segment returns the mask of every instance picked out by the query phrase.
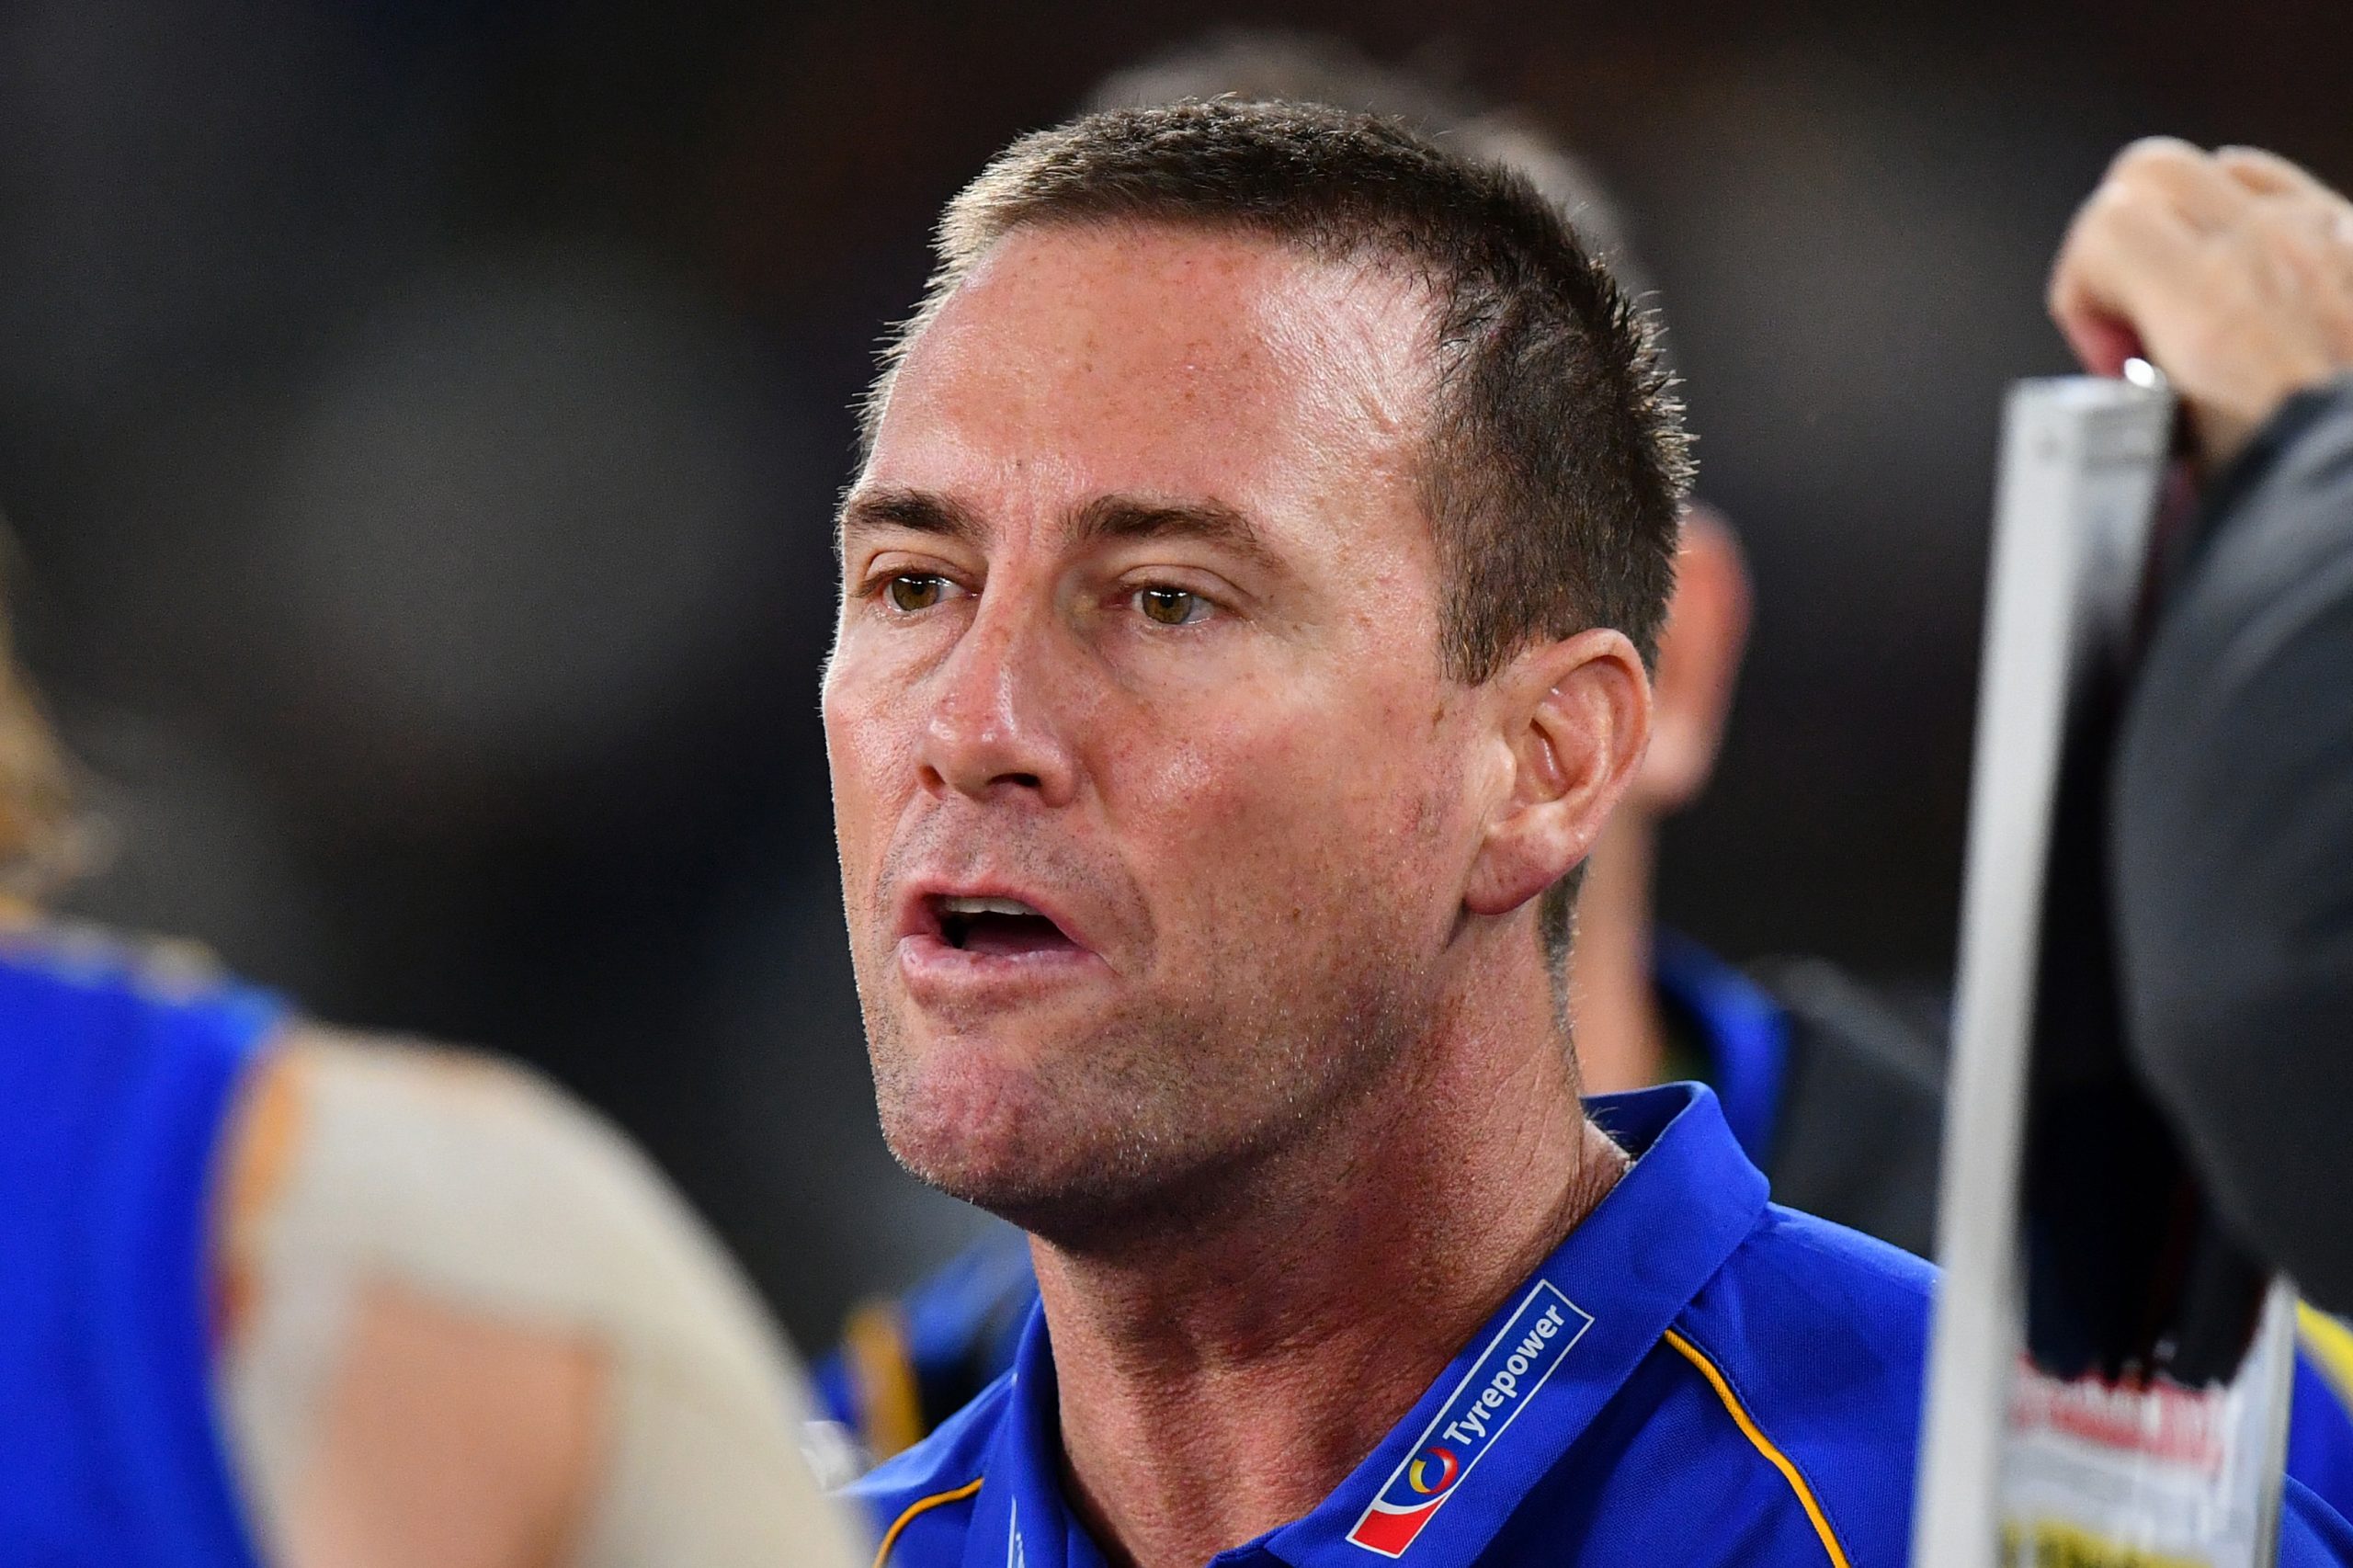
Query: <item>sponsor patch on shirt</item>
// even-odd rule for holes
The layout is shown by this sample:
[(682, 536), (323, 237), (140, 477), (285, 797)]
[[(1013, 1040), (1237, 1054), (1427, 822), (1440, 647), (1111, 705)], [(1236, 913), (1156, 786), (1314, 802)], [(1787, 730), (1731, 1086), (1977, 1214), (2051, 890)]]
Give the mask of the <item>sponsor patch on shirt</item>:
[(1348, 1533), (1349, 1542), (1385, 1557), (1399, 1558), (1494, 1445), (1595, 1320), (1550, 1283), (1541, 1279), (1533, 1286)]

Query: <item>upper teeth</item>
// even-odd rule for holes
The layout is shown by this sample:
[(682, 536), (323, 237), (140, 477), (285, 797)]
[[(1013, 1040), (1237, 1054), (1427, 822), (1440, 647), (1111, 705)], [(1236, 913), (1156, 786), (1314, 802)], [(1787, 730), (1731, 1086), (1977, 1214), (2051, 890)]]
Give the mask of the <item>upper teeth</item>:
[(951, 897), (942, 899), (942, 908), (947, 914), (964, 915), (995, 914), (1008, 915), (1036, 915), (1038, 912), (1025, 903), (1015, 900), (986, 897)]

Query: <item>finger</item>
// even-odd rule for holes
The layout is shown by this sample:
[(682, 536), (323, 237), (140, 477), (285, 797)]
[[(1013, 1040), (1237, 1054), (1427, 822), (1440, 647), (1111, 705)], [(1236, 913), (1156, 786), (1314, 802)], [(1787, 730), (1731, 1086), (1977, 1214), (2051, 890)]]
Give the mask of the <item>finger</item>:
[(2334, 319), (2353, 309), (2353, 206), (2335, 200), (2318, 201), (2298, 197), (2271, 197), (2260, 201), (2245, 230), (2253, 265), (2264, 269), (2285, 296), (2300, 302), (2302, 309)]
[(2052, 317), (2087, 369), (2098, 374), (2118, 374), (2124, 359), (2145, 341), (2163, 335), (2157, 328), (2168, 312), (2176, 312), (2191, 290), (2201, 252), (2201, 238), (2172, 201), (2143, 187), (2112, 183), (2093, 195), (2072, 225), (2053, 270), (2048, 297)]
[(2353, 202), (2291, 162), (2258, 148), (2227, 148), (2217, 153), (2217, 161), (2226, 174), (2257, 196), (2257, 212), (2276, 222), (2288, 213), (2325, 246), (2338, 253), (2353, 248)]
[(2251, 193), (2259, 196), (2314, 196), (2342, 203), (2345, 198), (2293, 162), (2263, 149), (2245, 146), (2231, 146), (2218, 149), (2213, 159), (2222, 173)]
[(2088, 374), (2114, 379), (2121, 376), (2129, 359), (2149, 358), (2138, 333), (2122, 321), (2092, 312), (2080, 312), (2056, 322), (2076, 360)]
[(2105, 184), (2154, 194), (2170, 202), (2195, 228), (2207, 233), (2221, 232), (2240, 220), (2255, 199), (2253, 193), (2224, 172), (2215, 159), (2191, 144), (2173, 138), (2151, 137), (2129, 144), (2111, 164)]
[(2353, 205), (2329, 195), (2318, 199), (2302, 194), (2263, 197), (2247, 217), (2247, 230), (2259, 251), (2299, 267), (2310, 277), (2341, 287), (2342, 278), (2353, 266)]

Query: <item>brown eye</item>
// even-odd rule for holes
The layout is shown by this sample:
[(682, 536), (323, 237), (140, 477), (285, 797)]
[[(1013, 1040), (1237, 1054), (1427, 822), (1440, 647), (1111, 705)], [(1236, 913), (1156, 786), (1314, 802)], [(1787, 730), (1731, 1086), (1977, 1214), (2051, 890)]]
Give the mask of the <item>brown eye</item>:
[(1208, 607), (1199, 595), (1179, 588), (1158, 586), (1138, 590), (1137, 603), (1143, 614), (1156, 623), (1172, 626), (1182, 625), (1199, 619)]
[(910, 613), (928, 608), (938, 603), (945, 585), (943, 579), (936, 575), (904, 574), (892, 578), (886, 587), (887, 597), (897, 610)]

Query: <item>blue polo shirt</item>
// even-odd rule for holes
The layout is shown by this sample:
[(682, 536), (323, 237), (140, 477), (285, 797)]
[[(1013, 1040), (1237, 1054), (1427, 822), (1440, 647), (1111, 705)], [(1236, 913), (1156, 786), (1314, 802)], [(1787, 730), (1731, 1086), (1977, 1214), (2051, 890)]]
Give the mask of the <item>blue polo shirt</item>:
[[(898, 1431), (920, 1433), (926, 1413), (938, 1419), (1010, 1366), (1038, 1297), (1026, 1236), (1004, 1225), (891, 1303), (870, 1303), (861, 1312), (882, 1341), (868, 1341), (864, 1354), (885, 1356), (885, 1368), (862, 1367), (838, 1347), (812, 1368), (816, 1391), (826, 1415), (886, 1455), (904, 1441)], [(1735, 1139), (1753, 1162), (1768, 1165), (1787, 1078), (1790, 1028), (1787, 1013), (1757, 983), (1695, 942), (1663, 927), (1654, 932), (1654, 979), (1661, 997), (1694, 1025), (1695, 1043), (1707, 1056), (1703, 1074)]]
[[(886, 1455), (911, 1438), (898, 1437), (951, 1411), (1011, 1365), (1038, 1294), (1026, 1239), (1004, 1225), (893, 1301), (869, 1303), (860, 1313), (870, 1334), (860, 1350), (889, 1364), (877, 1369), (837, 1348), (813, 1368), (815, 1388), (827, 1415)], [(1769, 1165), (1787, 1078), (1791, 1023), (1779, 1004), (1756, 983), (1699, 944), (1662, 926), (1654, 932), (1654, 979), (1660, 996), (1693, 1026), (1694, 1044), (1705, 1054), (1704, 1076), (1734, 1138), (1754, 1163)], [(2345, 1450), (2353, 1456), (2353, 1431)]]
[[(1357, 1568), (1383, 1558), (1438, 1568), (1484, 1562), (1895, 1564), (1905, 1555), (1932, 1270), (1899, 1250), (1767, 1202), (1767, 1181), (1744, 1154), (1709, 1089), (1680, 1085), (1587, 1102), (1593, 1116), (1635, 1159), (1612, 1193), (1500, 1307), (1372, 1453), (1318, 1508), (1219, 1558), (1219, 1563)], [(930, 1438), (856, 1483), (894, 1568), (1019, 1563), (1025, 1568), (1102, 1568), (1104, 1557), (1065, 1506), (1057, 1478), (1057, 1385), (1043, 1314), (1032, 1317), (1012, 1371)]]
[[(1596, 1119), (1635, 1158), (1615, 1189), (1503, 1303), (1375, 1449), (1317, 1508), (1214, 1559), (1222, 1568), (1367, 1568), (1383, 1559), (1438, 1568), (1479, 1564), (1892, 1565), (1906, 1560), (1932, 1270), (1906, 1253), (1774, 1204), (1706, 1087), (1681, 1085), (1586, 1102)], [(1029, 1319), (1012, 1370), (931, 1437), (851, 1486), (881, 1540), (876, 1568), (1104, 1568), (1106, 1558), (1065, 1505), (1059, 1480), (1056, 1379), (1049, 1333), (1041, 1312)], [(2353, 1532), (2291, 1479), (2280, 1541), (2283, 1565), (2353, 1562)]]

